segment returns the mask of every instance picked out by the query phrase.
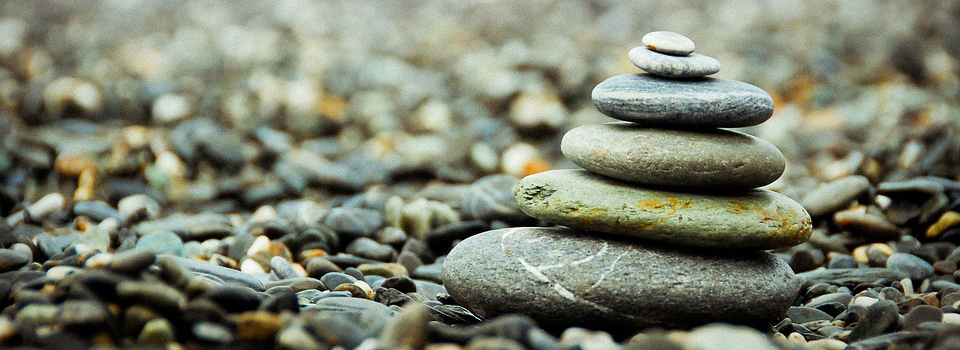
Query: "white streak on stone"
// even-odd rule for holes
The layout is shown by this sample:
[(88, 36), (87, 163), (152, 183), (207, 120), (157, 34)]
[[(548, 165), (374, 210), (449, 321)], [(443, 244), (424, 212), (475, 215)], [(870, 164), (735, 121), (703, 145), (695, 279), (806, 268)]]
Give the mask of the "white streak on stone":
[(533, 266), (526, 261), (522, 257), (517, 259), (524, 268), (532, 274), (539, 280), (543, 282), (549, 283), (553, 282), (549, 278), (540, 271), (538, 267)]
[(613, 271), (618, 262), (629, 252), (623, 252), (614, 260), (608, 268), (604, 271), (599, 279), (589, 287), (585, 290), (588, 292), (598, 285), (603, 281), (607, 274)]
[(590, 261), (605, 254), (608, 250), (609, 242), (603, 242), (603, 245), (598, 253), (589, 256), (582, 259), (567, 263), (556, 264), (552, 265), (544, 265), (536, 268), (541, 272), (546, 270), (555, 268), (579, 265)]

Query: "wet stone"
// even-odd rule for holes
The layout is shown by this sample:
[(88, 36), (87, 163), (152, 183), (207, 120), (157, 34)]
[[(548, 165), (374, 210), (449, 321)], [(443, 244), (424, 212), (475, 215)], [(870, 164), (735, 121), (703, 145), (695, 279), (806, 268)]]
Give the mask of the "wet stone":
[(850, 334), (848, 338), (848, 342), (854, 342), (894, 331), (897, 326), (899, 318), (899, 310), (896, 303), (888, 300), (881, 300), (868, 307), (864, 315)]
[[(444, 262), (443, 275), (444, 285), (451, 295), (463, 305), (484, 316), (518, 312), (530, 315), (542, 324), (581, 325), (599, 327), (687, 326), (714, 321), (757, 323), (780, 317), (793, 301), (799, 286), (788, 266), (766, 252), (740, 252), (735, 255), (692, 253), (660, 246), (595, 238), (574, 230), (558, 228), (515, 228), (490, 231), (468, 238), (455, 247)], [(736, 271), (736, 279), (726, 278), (727, 270)], [(566, 268), (553, 270), (538, 267), (558, 265)], [(566, 259), (574, 259), (580, 263), (573, 265)], [(525, 285), (524, 289), (516, 290), (516, 285)], [(697, 300), (712, 300), (708, 304)]]
[(136, 274), (153, 264), (156, 259), (156, 254), (152, 251), (145, 249), (135, 249), (115, 254), (108, 266), (112, 270), (128, 274)]
[(108, 204), (101, 201), (94, 201), (92, 202), (79, 202), (74, 204), (73, 211), (75, 215), (81, 215), (86, 216), (98, 222), (111, 217), (116, 219), (119, 221), (123, 221), (122, 215)]
[(357, 278), (351, 276), (344, 273), (335, 272), (331, 272), (324, 275), (320, 278), (324, 285), (331, 290), (335, 289), (342, 284), (353, 283), (357, 281)]
[(379, 261), (392, 261), (396, 255), (396, 251), (388, 245), (382, 244), (372, 239), (365, 237), (357, 238), (347, 246), (344, 251), (347, 253), (363, 258)]
[(170, 231), (156, 231), (143, 236), (138, 239), (135, 248), (150, 251), (158, 255), (163, 254), (169, 254), (181, 257), (185, 256), (185, 250), (183, 242), (178, 235)]
[(518, 209), (513, 196), (513, 189), (517, 182), (516, 177), (500, 174), (496, 174), (481, 178), (472, 184), (462, 198), (461, 207), (467, 217), (480, 220), (501, 220), (510, 221), (524, 218), (523, 213)]
[(834, 317), (827, 313), (817, 309), (809, 307), (798, 307), (792, 306), (787, 310), (786, 317), (790, 318), (795, 323), (801, 324), (809, 322), (824, 320), (828, 321), (832, 321)]
[(621, 122), (596, 125), (584, 125), (568, 131), (562, 139), (561, 148), (565, 156), (578, 165), (590, 171), (633, 183), (668, 186), (697, 187), (720, 189), (761, 187), (768, 184), (780, 177), (785, 167), (785, 158), (776, 147), (763, 140), (750, 135), (730, 130), (683, 130), (646, 127), (632, 123)]
[(689, 80), (671, 80), (648, 74), (624, 74), (607, 79), (599, 84), (593, 89), (592, 98), (595, 105), (603, 114), (621, 120), (642, 123), (648, 126), (674, 126), (682, 128), (707, 127), (742, 127), (756, 125), (765, 121), (773, 114), (773, 101), (770, 95), (758, 87), (738, 81), (708, 78)]
[(338, 233), (347, 237), (368, 237), (373, 235), (384, 223), (384, 218), (380, 211), (370, 209), (358, 208), (332, 208), (324, 220), (324, 224), (328, 226)]
[(908, 277), (906, 273), (899, 270), (884, 268), (865, 268), (849, 269), (845, 268), (843, 269), (819, 269), (797, 274), (800, 279), (804, 280), (804, 285), (807, 286), (822, 282), (843, 285), (852, 287), (860, 284), (873, 282), (880, 279), (897, 280), (901, 280)]

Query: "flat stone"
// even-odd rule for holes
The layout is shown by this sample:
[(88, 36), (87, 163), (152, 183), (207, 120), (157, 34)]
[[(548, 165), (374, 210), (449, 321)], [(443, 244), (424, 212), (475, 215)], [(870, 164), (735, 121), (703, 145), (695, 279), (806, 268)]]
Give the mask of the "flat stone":
[(725, 129), (685, 130), (644, 127), (635, 123), (619, 122), (605, 124), (580, 126), (571, 130), (564, 135), (561, 144), (562, 153), (576, 164), (588, 170), (621, 180), (643, 184), (686, 187), (698, 187), (722, 189), (759, 187), (774, 182), (785, 170), (785, 157), (775, 146), (763, 140), (747, 134)]
[(774, 106), (772, 97), (760, 88), (747, 83), (731, 80), (708, 78), (692, 80), (671, 80), (648, 74), (624, 74), (609, 78), (597, 85), (592, 92), (592, 99), (597, 108), (605, 115), (621, 120), (642, 123), (648, 126), (673, 126), (690, 128), (701, 127), (742, 127), (756, 125), (765, 121), (772, 115)]
[(809, 322), (823, 320), (832, 321), (834, 317), (823, 311), (809, 307), (801, 307), (791, 306), (786, 313), (786, 317), (790, 318), (795, 324), (801, 324)]
[(583, 326), (595, 329), (615, 329), (619, 331), (650, 326), (685, 327), (717, 321), (758, 324), (780, 318), (794, 300), (799, 289), (799, 283), (786, 263), (766, 252), (744, 251), (726, 254), (714, 251), (688, 251), (636, 241), (608, 240), (568, 228), (525, 227), (493, 230), (470, 237), (455, 246), (444, 261), (443, 282), (450, 295), (473, 312), (489, 317), (509, 313), (521, 313), (533, 317), (540, 325)]
[(215, 276), (227, 282), (237, 283), (255, 289), (253, 290), (261, 291), (265, 290), (263, 283), (253, 276), (234, 269), (215, 265), (208, 262), (178, 257), (171, 255), (164, 255), (157, 259), (167, 259), (195, 273), (206, 274)]
[(880, 300), (868, 307), (866, 313), (857, 324), (848, 337), (848, 342), (854, 342), (887, 333), (895, 331), (899, 320), (899, 310), (895, 302), (888, 300)]
[(676, 56), (655, 51), (645, 47), (635, 47), (629, 51), (628, 57), (633, 64), (648, 73), (668, 78), (699, 78), (719, 72), (721, 65), (719, 61), (712, 57), (695, 53), (692, 53), (686, 56)]
[(821, 185), (804, 196), (801, 202), (811, 216), (817, 217), (837, 211), (849, 205), (850, 203), (869, 189), (870, 184), (867, 178), (859, 175), (851, 175)]
[(934, 269), (932, 265), (921, 258), (914, 255), (903, 253), (894, 253), (886, 260), (886, 267), (890, 269), (898, 270), (907, 274), (909, 278), (915, 281), (920, 281), (934, 274)]
[(581, 229), (641, 238), (674, 244), (703, 247), (747, 249), (770, 249), (795, 245), (805, 241), (811, 234), (811, 220), (802, 207), (787, 197), (771, 191), (758, 189), (727, 194), (720, 193), (706, 194), (678, 192), (641, 187), (611, 179), (583, 170), (554, 170), (528, 176), (520, 181), (514, 191), (519, 208), (529, 215), (549, 222)]
[(675, 55), (679, 55), (683, 56), (691, 54), (695, 49), (695, 44), (692, 40), (681, 34), (668, 31), (657, 31), (648, 33), (642, 37), (641, 42), (649, 49), (657, 52)]
[(798, 274), (796, 275), (804, 281), (804, 285), (807, 286), (822, 282), (853, 287), (860, 284), (867, 283), (871, 283), (880, 279), (885, 279), (898, 281), (908, 277), (906, 273), (898, 270), (885, 268), (859, 268), (855, 269), (843, 268), (841, 269), (819, 269)]

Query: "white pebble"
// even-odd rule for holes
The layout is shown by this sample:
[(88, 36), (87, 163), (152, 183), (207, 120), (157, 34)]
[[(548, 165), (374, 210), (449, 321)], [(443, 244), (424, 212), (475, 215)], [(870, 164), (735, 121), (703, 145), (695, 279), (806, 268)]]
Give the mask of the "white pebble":
[(667, 31), (656, 31), (645, 34), (641, 40), (641, 42), (650, 49), (658, 52), (676, 55), (688, 55), (695, 50), (695, 43), (687, 37), (678, 33)]
[(257, 276), (259, 275), (266, 274), (266, 270), (258, 263), (251, 259), (245, 259), (241, 264), (239, 269), (241, 272)]
[(165, 123), (174, 122), (188, 117), (192, 112), (192, 107), (188, 98), (182, 95), (174, 94), (165, 94), (154, 101), (151, 111), (154, 121), (161, 123)]
[(942, 320), (943, 323), (947, 324), (951, 324), (960, 325), (960, 314), (954, 313), (944, 313)]

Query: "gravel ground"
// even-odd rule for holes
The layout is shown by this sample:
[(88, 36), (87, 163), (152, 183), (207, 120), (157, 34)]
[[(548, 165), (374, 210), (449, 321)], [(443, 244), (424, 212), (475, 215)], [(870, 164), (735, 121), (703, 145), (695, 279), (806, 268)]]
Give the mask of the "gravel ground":
[[(888, 349), (960, 349), (960, 248), (960, 4), (949, 1), (738, 1), (686, 2), (548, 1), (512, 2), (282, 1), (255, 3), (40, 0), (0, 2), (0, 216), (0, 346), (31, 348), (205, 348), (616, 349)], [(715, 323), (688, 330), (650, 329), (611, 335), (576, 327), (543, 329), (522, 314), (486, 318), (458, 304), (444, 289), (439, 273), (446, 253), (462, 239), (490, 229), (544, 224), (518, 211), (511, 192), (517, 178), (544, 170), (576, 167), (560, 153), (560, 137), (572, 127), (609, 121), (589, 101), (592, 87), (610, 76), (635, 71), (625, 53), (654, 29), (682, 32), (723, 64), (718, 77), (747, 81), (771, 93), (777, 105), (772, 120), (743, 130), (776, 144), (788, 159), (785, 175), (767, 187), (800, 201), (815, 220), (811, 241), (775, 252), (805, 281), (793, 307), (775, 324), (754, 328)]]

